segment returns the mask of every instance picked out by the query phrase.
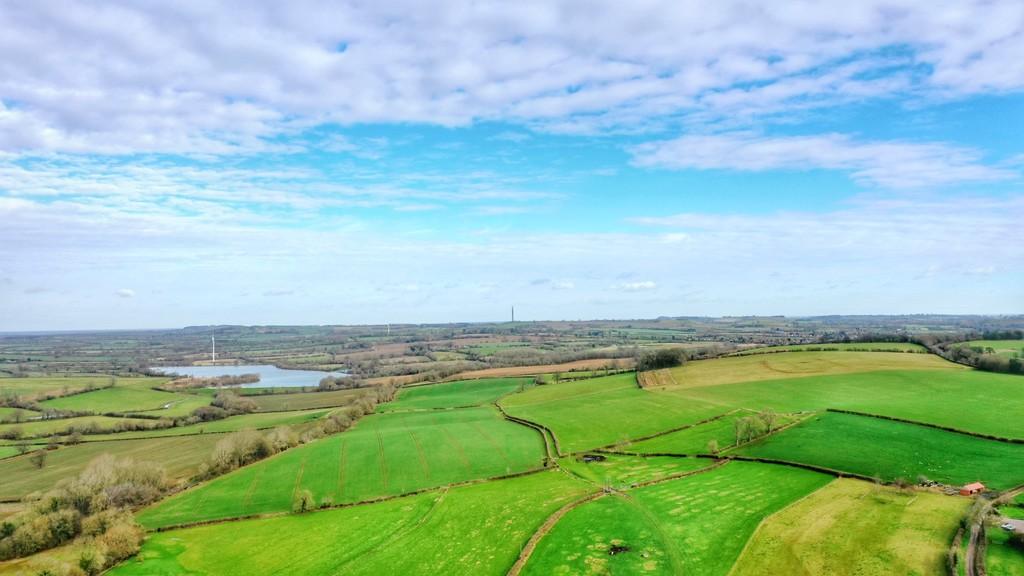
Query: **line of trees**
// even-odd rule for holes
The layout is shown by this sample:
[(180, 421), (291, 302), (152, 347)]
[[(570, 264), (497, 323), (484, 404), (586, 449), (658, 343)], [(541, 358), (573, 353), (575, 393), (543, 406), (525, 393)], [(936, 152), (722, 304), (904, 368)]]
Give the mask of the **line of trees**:
[[(231, 387), (246, 384), (258, 383), (261, 379), (258, 373), (250, 373), (249, 374), (233, 375), (226, 375), (211, 377), (182, 376), (175, 374), (170, 375), (175, 378), (159, 388), (170, 391), (181, 389)], [(154, 373), (153, 376), (165, 376), (165, 374)]]
[(965, 342), (975, 340), (1005, 340), (1024, 339), (1024, 331), (1016, 330), (1003, 330), (977, 333), (951, 334), (945, 335), (923, 335), (917, 338), (917, 342), (932, 352), (948, 360), (987, 371), (1014, 374), (1024, 374), (1024, 359), (1018, 358), (1008, 358), (991, 353), (980, 347), (967, 346)]
[(265, 434), (252, 430), (243, 430), (229, 434), (217, 442), (208, 460), (200, 465), (199, 473), (192, 479), (197, 482), (220, 475), (294, 447), (301, 443), (306, 443), (322, 437), (347, 430), (361, 417), (374, 412), (378, 403), (390, 401), (396, 392), (396, 387), (386, 385), (372, 387), (346, 407), (335, 409), (300, 436), (289, 426), (280, 426)]

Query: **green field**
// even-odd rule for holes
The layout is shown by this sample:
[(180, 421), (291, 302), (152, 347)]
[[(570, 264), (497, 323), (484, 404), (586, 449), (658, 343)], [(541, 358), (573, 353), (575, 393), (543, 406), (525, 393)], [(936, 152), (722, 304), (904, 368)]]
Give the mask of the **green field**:
[(175, 427), (149, 430), (83, 436), (84, 441), (101, 441), (125, 439), (166, 437), (171, 436), (210, 434), (239, 431), (245, 429), (264, 429), (287, 425), (297, 425), (314, 421), (328, 414), (331, 410), (318, 410), (260, 413), (244, 414), (219, 420)]
[(43, 491), (53, 487), (60, 480), (73, 477), (83, 470), (97, 456), (107, 453), (120, 457), (130, 457), (138, 461), (150, 461), (159, 463), (165, 468), (171, 478), (183, 479), (195, 473), (200, 463), (210, 456), (214, 445), (222, 436), (210, 435), (208, 436), (175, 437), (141, 440), (124, 440), (105, 442), (84, 443), (48, 451), (45, 466), (39, 470), (34, 466), (27, 455), (0, 460), (0, 501), (20, 498), (34, 491)]
[(40, 413), (30, 410), (0, 406), (0, 422), (4, 421), (5, 419), (13, 417), (19, 411), (24, 419), (39, 415)]
[(546, 425), (554, 431), (563, 452), (584, 450), (624, 441), (698, 421), (722, 413), (722, 408), (711, 403), (685, 399), (671, 394), (662, 394), (639, 389), (633, 372), (610, 376), (535, 387), (522, 393), (506, 397), (499, 402), (509, 414)]
[(527, 539), (551, 513), (591, 489), (584, 483), (558, 471), (551, 471), (356, 507), (248, 521), (225, 523), (154, 534), (147, 540), (139, 557), (115, 569), (111, 574), (157, 576), (186, 574), (227, 576), (261, 574), (294, 575), (323, 574), (459, 574), (502, 575), (509, 569)]
[[(779, 412), (815, 411), (827, 408), (841, 408), (931, 423), (974, 432), (1012, 438), (1024, 438), (1024, 419), (1008, 417), (1009, 414), (1024, 414), (1024, 397), (1021, 377), (966, 369), (957, 370), (913, 370), (885, 371), (785, 379), (682, 389), (664, 393), (702, 403), (716, 404), (725, 408), (747, 408), (757, 410), (769, 407)], [(909, 358), (928, 357), (915, 354), (904, 354)], [(787, 354), (776, 354), (769, 357), (774, 358)]]
[(904, 352), (927, 353), (926, 349), (919, 344), (907, 342), (850, 342), (848, 343), (830, 343), (770, 346), (747, 349), (733, 354), (734, 356), (799, 351), (850, 351), (889, 352)]
[(296, 448), (214, 480), (200, 487), (175, 496), (141, 513), (138, 519), (149, 528), (196, 521), (290, 510), (296, 491), (310, 489), (318, 503), (328, 498), (334, 503), (355, 502), (468, 480), (493, 477), (540, 467), (543, 456), (543, 443), (537, 431), (503, 420), (492, 406), (448, 411), (410, 412), (366, 416), (347, 432)]
[(988, 576), (1024, 576), (1024, 550), (1013, 546), (1009, 541), (1009, 534), (996, 526), (988, 526), (986, 532), (988, 543), (986, 551), (986, 568)]
[[(678, 431), (622, 446), (622, 450), (646, 454), (677, 454), (688, 455), (708, 453), (708, 445), (713, 439), (717, 444), (719, 450), (725, 450), (735, 444), (735, 421), (740, 418), (751, 416), (752, 412), (738, 411), (718, 419)], [(792, 422), (796, 418), (783, 414), (778, 414), (774, 427), (780, 427)]]
[(533, 380), (529, 378), (491, 378), (486, 379), (454, 381), (406, 388), (400, 390), (395, 400), (379, 406), (377, 410), (383, 412), (390, 411), (451, 408), (475, 406), (493, 402), (503, 396), (523, 389), (532, 384)]
[(197, 407), (209, 405), (210, 399), (202, 396), (167, 392), (136, 386), (131, 387), (122, 385), (55, 399), (43, 402), (40, 406), (60, 410), (93, 412), (98, 414), (109, 413), (124, 413), (145, 412), (151, 415), (171, 418), (188, 415)]
[(716, 386), (733, 383), (879, 371), (888, 370), (968, 370), (968, 368), (949, 362), (930, 354), (914, 354), (887, 352), (851, 352), (793, 352), (773, 354), (737, 356), (690, 362), (681, 367), (665, 370), (670, 377), (666, 387), (672, 389)]
[[(884, 486), (779, 464), (700, 458), (712, 440), (724, 454), (810, 464), (886, 480), (927, 478), (956, 486), (977, 479), (998, 490), (1024, 483), (1024, 446), (875, 417), (829, 412), (828, 408), (853, 410), (1024, 440), (1024, 383), (1019, 376), (982, 372), (948, 362), (908, 344), (852, 343), (833, 350), (807, 350), (819, 345), (769, 348), (642, 374), (642, 389), (634, 372), (536, 385), (533, 377), (493, 377), (408, 386), (346, 431), (314, 440), (196, 485), (136, 512), (136, 519), (150, 531), (141, 555), (114, 570), (113, 574), (507, 574), (522, 550), (528, 574), (862, 574), (940, 574), (946, 549), (970, 499)], [(51, 450), (41, 470), (20, 454), (12, 441), (0, 441), (0, 500), (14, 501), (73, 477), (103, 452), (161, 463), (177, 482), (192, 477), (226, 432), (288, 425), (300, 433), (316, 426), (327, 414), (376, 391), (359, 389), (324, 392), (278, 392), (251, 396), (261, 411), (210, 422), (164, 429), (84, 435), (82, 443)], [(116, 386), (47, 401), (47, 409), (180, 416), (211, 401), (216, 391), (163, 392), (149, 388), (157, 379), (119, 379)], [(793, 425), (764, 439), (735, 448), (735, 421), (766, 409), (776, 412), (775, 426)], [(93, 422), (107, 429), (127, 419), (96, 416), (20, 423), (23, 433), (39, 436), (32, 448), (39, 449), (51, 432)], [(991, 532), (990, 574), (1013, 574), (1017, 552)], [(547, 461), (544, 440), (536, 429), (504, 418), (494, 402), (511, 416), (542, 424), (551, 430), (563, 455)], [(82, 378), (18, 379), (0, 380), (0, 388), (25, 379), (36, 391)], [(292, 514), (294, 502), (307, 490), (320, 511)], [(51, 553), (76, 562), (73, 547)], [(1020, 509), (1006, 504), (1000, 510), (1012, 516)], [(0, 563), (0, 574), (13, 573), (12, 565)]]
[[(72, 418), (39, 420), (28, 421), (17, 424), (8, 424), (0, 425), (0, 435), (16, 429), (21, 431), (22, 436), (26, 438), (38, 438), (65, 433), (72, 428), (79, 431), (88, 430), (95, 430), (99, 432), (115, 430), (118, 424), (129, 424), (150, 427), (157, 423), (153, 420), (146, 419), (97, 416), (84, 416)], [(89, 435), (82, 437), (88, 439)]]
[(852, 479), (836, 479), (827, 486), (772, 516), (757, 530), (732, 572), (734, 576), (769, 574), (855, 574), (865, 576), (884, 576), (892, 574), (911, 574), (943, 576), (945, 572), (945, 554), (969, 503), (966, 499), (931, 493), (906, 493)]
[(753, 444), (740, 448), (738, 453), (743, 455), (806, 463), (883, 479), (889, 481), (900, 478), (915, 482), (919, 475), (947, 484), (958, 485), (980, 480), (991, 488), (1004, 489), (1024, 483), (1024, 469), (1019, 464), (1024, 458), (1024, 445), (998, 442), (926, 427), (874, 418), (835, 413), (826, 413), (811, 418), (792, 428)]
[(714, 463), (710, 460), (693, 458), (624, 456), (604, 454), (605, 461), (585, 462), (582, 457), (566, 457), (559, 459), (559, 465), (571, 473), (600, 487), (612, 487), (618, 489), (626, 489), (638, 483), (660, 480), (672, 476), (691, 472), (707, 468)]
[[(541, 541), (527, 564), (525, 573), (543, 575), (594, 574), (697, 574), (713, 576), (727, 574), (749, 537), (765, 517), (828, 483), (832, 479), (826, 475), (787, 467), (733, 462), (714, 470), (629, 491), (584, 504), (569, 512)], [(627, 546), (629, 550), (613, 555), (609, 554), (611, 545)]]
[(259, 411), (277, 411), (300, 410), (345, 406), (371, 391), (358, 389), (341, 390), (322, 392), (313, 392), (282, 394), (253, 395), (248, 397), (259, 406)]
[(86, 389), (90, 387), (100, 388), (108, 386), (113, 382), (118, 386), (147, 388), (166, 382), (168, 378), (152, 378), (140, 377), (128, 378), (102, 375), (101, 376), (59, 377), (0, 378), (0, 395), (11, 394), (32, 398), (49, 394), (64, 394)]
[(1009, 358), (1020, 357), (1024, 357), (1024, 340), (976, 340), (962, 343), (961, 346), (965, 346), (973, 348), (979, 347), (986, 350), (991, 348), (996, 355)]

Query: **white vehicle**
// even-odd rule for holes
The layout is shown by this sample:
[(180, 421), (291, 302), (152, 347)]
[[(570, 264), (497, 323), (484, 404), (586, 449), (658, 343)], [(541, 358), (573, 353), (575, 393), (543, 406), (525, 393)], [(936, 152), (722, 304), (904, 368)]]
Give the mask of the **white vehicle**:
[(1001, 525), (1002, 530), (1003, 529), (1011, 532), (1015, 530), (1015, 526), (1014, 524), (1009, 522), (1006, 522)]

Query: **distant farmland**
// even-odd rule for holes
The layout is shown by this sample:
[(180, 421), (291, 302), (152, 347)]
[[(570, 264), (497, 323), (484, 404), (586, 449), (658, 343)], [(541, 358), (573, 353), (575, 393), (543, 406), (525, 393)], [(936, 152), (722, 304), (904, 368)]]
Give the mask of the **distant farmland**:
[[(871, 576), (899, 573), (945, 576), (946, 559), (967, 549), (953, 538), (962, 522), (970, 526), (973, 497), (941, 494), (977, 480), (996, 492), (1024, 484), (1024, 424), (1013, 415), (1024, 412), (1024, 377), (979, 371), (943, 360), (914, 345), (794, 345), (749, 351), (645, 373), (606, 373), (603, 366), (555, 376), (543, 367), (510, 367), (510, 373), (537, 375), (457, 378), (401, 387), (390, 401), (372, 404), (394, 390), (360, 380), (358, 388), (327, 391), (270, 390), (249, 396), (257, 410), (197, 423), (186, 415), (209, 404), (218, 390), (201, 389), (167, 392), (153, 389), (154, 379), (120, 380), (113, 386), (0, 410), (4, 430), (18, 428), (31, 437), (26, 445), (11, 437), (0, 442), (0, 498), (13, 507), (3, 518), (16, 518), (23, 499), (54, 488), (102, 453), (161, 464), (178, 491), (135, 512), (135, 518), (148, 532), (139, 554), (111, 570), (111, 574), (503, 574), (694, 574), (711, 575), (855, 573)], [(293, 438), (285, 450), (219, 475), (196, 475), (237, 431)], [(77, 563), (85, 546), (80, 542), (0, 565), (0, 575), (38, 572), (54, 562)], [(1014, 574), (1024, 557), (998, 530), (992, 515), (986, 554), (990, 574)], [(509, 353), (532, 346), (526, 342), (477, 341), (442, 356)], [(49, 434), (92, 421), (112, 429), (74, 437)], [(63, 378), (69, 390), (83, 390), (98, 379)], [(153, 428), (114, 432), (119, 422)], [(1006, 516), (1018, 515), (1013, 502), (997, 507)], [(39, 379), (23, 389), (48, 389), (53, 384)]]

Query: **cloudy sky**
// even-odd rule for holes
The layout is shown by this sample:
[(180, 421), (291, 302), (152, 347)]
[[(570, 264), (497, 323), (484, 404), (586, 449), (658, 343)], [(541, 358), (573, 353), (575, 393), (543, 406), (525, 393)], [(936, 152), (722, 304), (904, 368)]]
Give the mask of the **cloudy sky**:
[(196, 324), (442, 322), (504, 319), (513, 303), (521, 319), (621, 318), (684, 315), (879, 313), (1024, 313), (1024, 4), (1018, 0), (775, 2), (688, 1), (588, 2), (99, 2), (0, 2), (0, 330), (168, 327)]

